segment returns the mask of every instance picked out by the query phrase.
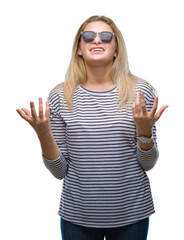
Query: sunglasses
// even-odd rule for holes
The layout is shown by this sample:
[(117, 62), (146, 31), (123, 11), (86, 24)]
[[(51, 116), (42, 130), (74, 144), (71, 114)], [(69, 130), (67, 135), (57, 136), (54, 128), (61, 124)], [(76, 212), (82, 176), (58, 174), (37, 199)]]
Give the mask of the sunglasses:
[[(94, 40), (97, 33), (98, 32), (88, 31), (84, 31), (80, 33), (83, 38), (84, 42), (88, 43), (93, 41)], [(115, 33), (111, 32), (103, 31), (104, 32), (100, 32), (98, 33), (102, 42), (106, 43), (110, 43), (112, 40), (113, 36), (115, 36)]]

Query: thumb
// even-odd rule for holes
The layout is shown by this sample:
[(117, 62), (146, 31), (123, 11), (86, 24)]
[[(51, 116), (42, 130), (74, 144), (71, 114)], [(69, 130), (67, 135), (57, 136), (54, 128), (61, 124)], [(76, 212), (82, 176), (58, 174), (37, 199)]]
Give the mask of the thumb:
[(161, 107), (155, 115), (154, 117), (157, 122), (165, 110), (168, 106), (169, 105), (163, 105), (165, 106)]

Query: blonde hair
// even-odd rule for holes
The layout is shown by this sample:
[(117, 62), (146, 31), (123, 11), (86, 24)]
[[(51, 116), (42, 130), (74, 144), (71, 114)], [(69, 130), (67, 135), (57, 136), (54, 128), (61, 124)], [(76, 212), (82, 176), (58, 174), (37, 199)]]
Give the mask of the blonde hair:
[(72, 52), (72, 57), (68, 68), (65, 76), (65, 80), (63, 84), (58, 86), (60, 87), (62, 86), (64, 90), (64, 100), (66, 100), (69, 107), (72, 107), (73, 101), (73, 96), (75, 91), (77, 87), (85, 82), (87, 78), (87, 75), (84, 61), (82, 57), (78, 55), (78, 49), (80, 41), (80, 32), (83, 31), (88, 23), (96, 21), (102, 21), (109, 25), (114, 33), (115, 33), (117, 46), (117, 56), (113, 61), (111, 74), (114, 82), (117, 86), (118, 90), (118, 101), (120, 106), (123, 106), (123, 104), (128, 102), (134, 98), (135, 94), (135, 81), (136, 77), (132, 74), (131, 74), (129, 69), (127, 53), (125, 43), (122, 35), (120, 31), (115, 24), (111, 19), (105, 16), (92, 16), (85, 21), (80, 27), (77, 32), (75, 37)]

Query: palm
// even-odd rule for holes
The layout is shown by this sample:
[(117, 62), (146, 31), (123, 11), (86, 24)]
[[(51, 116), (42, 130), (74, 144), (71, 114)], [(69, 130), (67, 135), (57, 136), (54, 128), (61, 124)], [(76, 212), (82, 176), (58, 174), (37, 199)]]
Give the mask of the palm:
[(155, 97), (153, 106), (151, 110), (152, 111), (147, 111), (145, 101), (144, 94), (142, 93), (138, 94), (137, 95), (136, 100), (133, 105), (132, 108), (133, 115), (137, 130), (138, 134), (141, 135), (150, 135), (152, 131), (152, 128), (156, 121), (160, 118), (164, 111), (168, 106), (166, 105), (162, 107), (157, 111), (158, 103), (158, 97)]

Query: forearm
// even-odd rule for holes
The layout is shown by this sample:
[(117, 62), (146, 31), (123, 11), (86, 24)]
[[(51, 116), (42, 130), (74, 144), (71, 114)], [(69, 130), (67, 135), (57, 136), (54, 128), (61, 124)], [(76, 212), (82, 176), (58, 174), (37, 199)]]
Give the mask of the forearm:
[[(145, 144), (144, 144), (139, 141), (137, 142), (139, 143), (137, 143), (140, 148), (141, 149), (145, 151), (152, 149), (154, 145), (154, 143), (153, 138), (149, 143)], [(152, 135), (152, 128), (150, 131), (150, 129), (146, 131), (145, 130), (143, 131), (137, 130), (137, 136), (140, 137), (142, 136), (150, 138)]]
[(67, 170), (67, 162), (65, 158), (58, 147), (56, 142), (51, 131), (47, 134), (47, 135), (39, 137), (42, 149), (42, 155), (44, 163), (47, 168), (53, 175), (55, 177), (60, 180), (64, 178), (66, 174)]
[(137, 144), (137, 157), (138, 161), (142, 168), (146, 171), (151, 170), (155, 165), (159, 156), (159, 153), (156, 145), (154, 141), (154, 138), (156, 138), (156, 133), (154, 129), (152, 133), (152, 129), (147, 129), (143, 132), (137, 129), (137, 136), (140, 137), (142, 136), (150, 138), (153, 134), (154, 136), (154, 137), (151, 141), (151, 142), (145, 144), (141, 143), (138, 139)]
[(159, 152), (157, 147), (155, 143), (154, 142), (153, 140), (153, 144), (152, 148), (145, 150), (144, 150), (138, 146), (140, 145), (138, 143), (137, 146), (137, 158), (139, 163), (144, 170), (147, 171), (151, 170), (155, 165), (157, 161), (159, 156)]
[(42, 150), (42, 154), (44, 158), (51, 160), (54, 160), (58, 158), (60, 154), (60, 151), (55, 141), (52, 133), (51, 130), (47, 132), (44, 135), (40, 136), (37, 137), (39, 138)]

